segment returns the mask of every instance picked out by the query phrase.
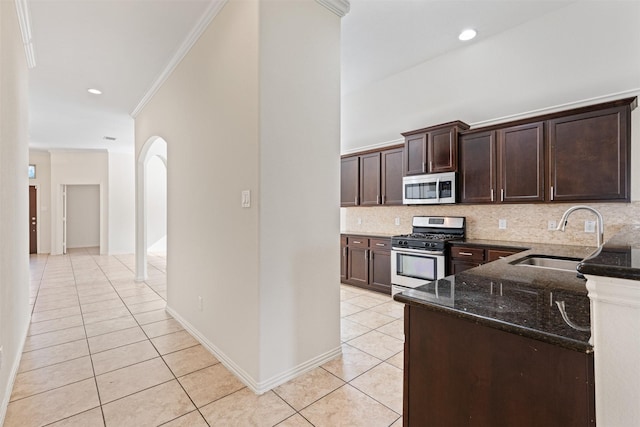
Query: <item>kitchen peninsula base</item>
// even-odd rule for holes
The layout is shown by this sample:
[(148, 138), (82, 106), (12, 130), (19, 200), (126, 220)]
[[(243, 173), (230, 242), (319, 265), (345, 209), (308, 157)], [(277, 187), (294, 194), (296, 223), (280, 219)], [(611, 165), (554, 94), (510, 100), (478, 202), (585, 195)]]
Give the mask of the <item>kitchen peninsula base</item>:
[(405, 310), (404, 426), (570, 426), (595, 426), (593, 354), (572, 350), (476, 323), (471, 320), (407, 303)]

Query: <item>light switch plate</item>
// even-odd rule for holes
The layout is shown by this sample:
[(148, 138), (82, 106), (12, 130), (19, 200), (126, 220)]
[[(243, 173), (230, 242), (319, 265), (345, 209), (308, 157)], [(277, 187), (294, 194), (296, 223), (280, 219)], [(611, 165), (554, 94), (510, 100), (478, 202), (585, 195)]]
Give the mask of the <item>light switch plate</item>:
[(556, 230), (557, 226), (557, 222), (554, 220), (549, 220), (548, 223), (548, 230)]
[(243, 190), (242, 193), (241, 206), (244, 208), (249, 208), (251, 204), (250, 190)]
[(398, 226), (400, 225), (400, 219), (401, 218), (397, 217), (395, 219), (395, 225)]
[(507, 229), (507, 220), (505, 219), (499, 219), (499, 229)]

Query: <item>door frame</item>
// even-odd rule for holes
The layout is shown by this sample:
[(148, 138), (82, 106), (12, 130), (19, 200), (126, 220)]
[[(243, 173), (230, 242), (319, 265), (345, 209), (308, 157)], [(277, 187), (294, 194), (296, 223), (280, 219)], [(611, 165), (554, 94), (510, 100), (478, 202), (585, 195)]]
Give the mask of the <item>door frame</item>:
[[(34, 187), (36, 192), (36, 204), (35, 208), (36, 212), (36, 250), (35, 254), (39, 254), (41, 246), (40, 239), (40, 219), (41, 215), (40, 204), (40, 188), (39, 184), (29, 184), (29, 187)], [(28, 220), (31, 221), (31, 219)]]
[[(162, 137), (157, 136), (153, 136), (146, 141), (141, 150), (136, 162), (136, 231), (135, 254), (135, 281), (140, 282), (144, 281), (148, 278), (147, 265), (147, 189), (146, 177), (147, 166), (150, 159), (156, 156), (162, 161), (167, 169), (167, 180), (168, 182), (167, 143)], [(169, 191), (167, 186), (167, 216), (168, 214), (168, 205)], [(168, 256), (169, 246), (167, 242), (167, 258)], [(167, 221), (167, 235), (169, 226)]]

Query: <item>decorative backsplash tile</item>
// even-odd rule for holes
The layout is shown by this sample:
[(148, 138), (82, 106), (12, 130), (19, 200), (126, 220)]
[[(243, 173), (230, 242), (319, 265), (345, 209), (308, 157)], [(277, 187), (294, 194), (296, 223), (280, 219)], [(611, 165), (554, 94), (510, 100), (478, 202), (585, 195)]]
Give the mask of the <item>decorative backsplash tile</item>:
[[(430, 216), (465, 216), (467, 221), (467, 238), (480, 239), (562, 244), (585, 246), (596, 246), (596, 233), (584, 233), (585, 221), (596, 221), (595, 215), (587, 211), (577, 211), (571, 214), (565, 232), (548, 231), (548, 221), (559, 221), (566, 209), (579, 203), (553, 204), (454, 205), (373, 207), (341, 208), (341, 229), (342, 233), (404, 234), (411, 231), (411, 221), (413, 216), (421, 215)], [(640, 224), (640, 201), (630, 203), (600, 203), (586, 204), (600, 211), (604, 219), (604, 235), (605, 241), (619, 231), (622, 226), (629, 224)], [(507, 229), (499, 229), (499, 219), (506, 220)], [(400, 225), (395, 225), (398, 218)]]

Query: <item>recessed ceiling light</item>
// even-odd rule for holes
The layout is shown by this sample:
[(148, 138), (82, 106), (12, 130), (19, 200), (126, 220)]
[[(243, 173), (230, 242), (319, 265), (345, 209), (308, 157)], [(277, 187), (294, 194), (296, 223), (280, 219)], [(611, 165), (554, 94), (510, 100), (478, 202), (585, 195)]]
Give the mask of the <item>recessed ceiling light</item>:
[(476, 30), (472, 29), (464, 29), (460, 34), (458, 38), (462, 41), (467, 41), (473, 39), (477, 34)]
[(98, 95), (102, 94), (102, 91), (99, 90), (94, 88), (90, 88), (89, 87), (88, 92), (92, 94)]

